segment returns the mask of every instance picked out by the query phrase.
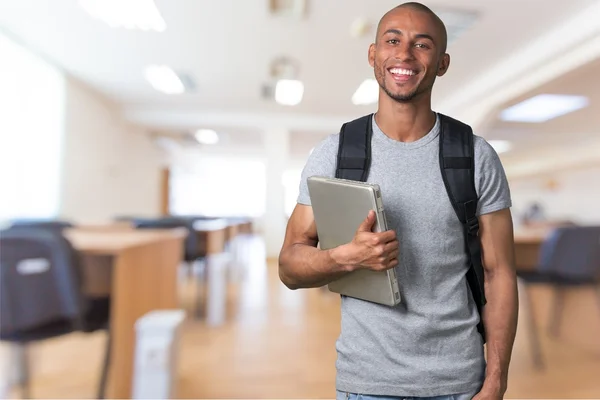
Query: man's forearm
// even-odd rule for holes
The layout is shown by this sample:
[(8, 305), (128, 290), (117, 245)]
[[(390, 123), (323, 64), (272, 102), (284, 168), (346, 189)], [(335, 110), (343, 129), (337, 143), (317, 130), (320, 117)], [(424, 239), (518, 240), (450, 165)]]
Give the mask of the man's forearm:
[(294, 244), (285, 249), (281, 254), (279, 258), (279, 274), (282, 281), (288, 288), (294, 289), (318, 287), (323, 286), (341, 277), (350, 271), (349, 267), (338, 262), (335, 249), (327, 250), (321, 250), (312, 246), (303, 244)]
[(485, 281), (485, 289), (487, 301), (483, 314), (483, 321), (486, 329), (487, 355), (487, 361), (486, 380), (502, 384), (502, 390), (506, 390), (507, 375), (516, 331), (518, 315), (518, 299), (516, 275), (510, 267), (496, 268), (486, 272)]

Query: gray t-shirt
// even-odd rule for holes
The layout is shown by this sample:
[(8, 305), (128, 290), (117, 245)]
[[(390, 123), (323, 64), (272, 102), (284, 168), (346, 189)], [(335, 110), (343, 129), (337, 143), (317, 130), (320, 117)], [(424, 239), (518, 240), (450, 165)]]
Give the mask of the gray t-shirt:
[[(461, 225), (450, 202), (440, 173), (439, 160), (439, 117), (431, 132), (415, 142), (405, 143), (391, 139), (382, 132), (373, 119), (372, 161), (368, 182), (374, 182), (380, 185), (390, 228), (396, 231), (400, 247), (399, 264), (396, 269), (403, 301), (396, 308), (342, 296), (341, 311), (341, 333), (337, 341), (337, 368), (336, 387), (338, 391), (376, 395), (418, 397), (457, 394), (477, 390), (483, 381), (485, 368), (482, 340), (477, 330), (479, 316), (465, 277), (468, 268)], [(478, 216), (511, 207), (510, 192), (504, 171), (496, 152), (483, 138), (475, 136), (475, 184), (479, 199)], [(309, 176), (317, 175), (333, 177), (335, 173), (339, 134), (327, 136), (313, 151), (302, 173), (298, 204), (311, 205), (306, 181)]]

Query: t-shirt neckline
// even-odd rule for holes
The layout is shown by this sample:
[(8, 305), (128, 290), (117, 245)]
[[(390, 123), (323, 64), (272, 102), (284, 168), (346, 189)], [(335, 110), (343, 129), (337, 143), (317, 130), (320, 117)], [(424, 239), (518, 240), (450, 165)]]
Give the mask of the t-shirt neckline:
[(373, 133), (374, 137), (382, 140), (394, 146), (404, 149), (414, 149), (422, 147), (428, 144), (434, 140), (439, 136), (440, 126), (440, 119), (439, 114), (436, 113), (436, 121), (432, 129), (424, 136), (417, 140), (413, 142), (401, 142), (391, 138), (388, 136), (380, 129), (375, 120), (375, 113), (372, 117), (372, 121)]

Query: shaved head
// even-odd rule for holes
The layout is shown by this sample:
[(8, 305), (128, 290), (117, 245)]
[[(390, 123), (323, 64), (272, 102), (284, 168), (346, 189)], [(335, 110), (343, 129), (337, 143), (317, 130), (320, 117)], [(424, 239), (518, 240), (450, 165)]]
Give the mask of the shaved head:
[(436, 26), (439, 31), (442, 41), (440, 44), (441, 53), (445, 53), (447, 48), (447, 31), (444, 22), (428, 7), (423, 4), (416, 2), (408, 2), (399, 5), (392, 9), (387, 12), (380, 20), (378, 24), (376, 36), (376, 43), (380, 35), (380, 28), (383, 22), (389, 15), (402, 9), (409, 9), (415, 11), (421, 12), (427, 14), (434, 21)]
[(382, 99), (403, 103), (411, 102), (421, 98), (430, 98), (433, 86), (436, 78), (445, 75), (450, 63), (450, 56), (446, 53), (447, 43), (447, 32), (444, 23), (431, 9), (420, 3), (408, 2), (400, 5), (388, 11), (379, 21), (376, 40), (369, 46), (369, 63), (374, 69), (375, 77), (381, 89), (380, 93), (387, 94)]

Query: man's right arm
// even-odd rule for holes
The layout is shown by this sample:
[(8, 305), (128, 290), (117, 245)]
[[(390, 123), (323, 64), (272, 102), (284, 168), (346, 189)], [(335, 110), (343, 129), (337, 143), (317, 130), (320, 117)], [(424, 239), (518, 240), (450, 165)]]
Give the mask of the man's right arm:
[(324, 286), (350, 272), (360, 268), (366, 268), (374, 270), (385, 270), (397, 266), (398, 244), (394, 231), (388, 231), (374, 234), (371, 230), (375, 221), (375, 212), (370, 212), (358, 229), (352, 242), (332, 249), (322, 250), (317, 248), (318, 238), (312, 207), (305, 205), (297, 204), (289, 220), (283, 245), (279, 258), (279, 275), (282, 282), (290, 289), (309, 288)]
[(335, 257), (335, 249), (323, 250), (317, 248), (318, 240), (316, 226), (311, 206), (297, 204), (289, 220), (283, 245), (279, 257), (279, 275), (281, 280), (288, 288), (293, 289), (317, 287), (324, 286), (351, 271), (349, 267), (340, 263)]

